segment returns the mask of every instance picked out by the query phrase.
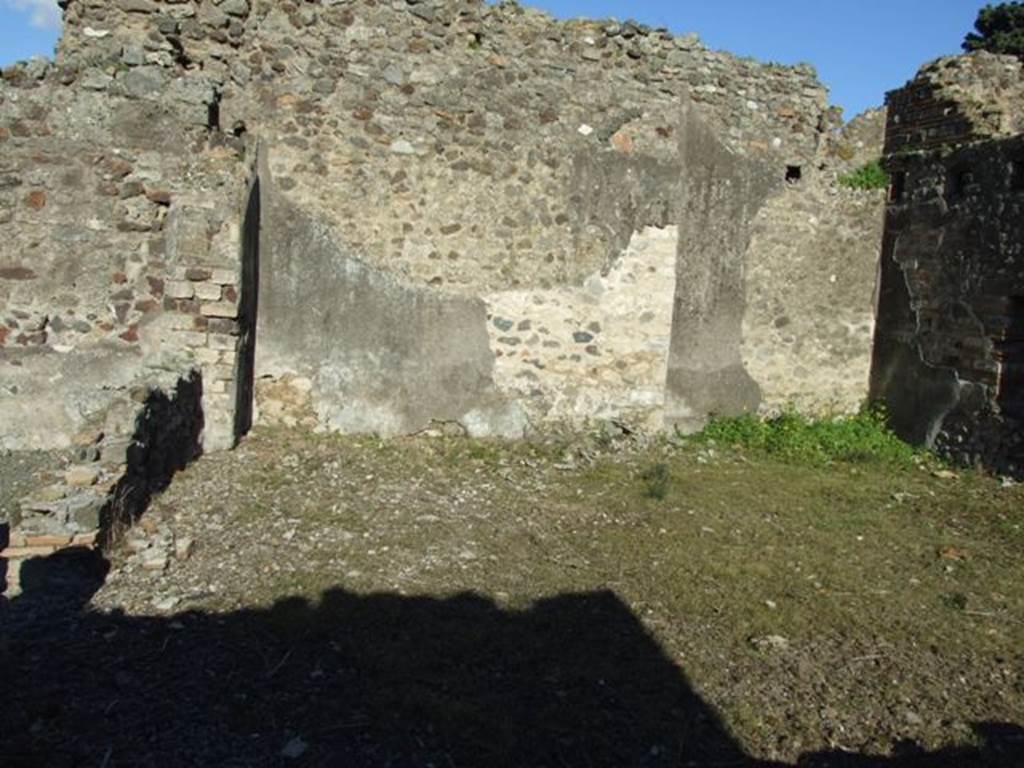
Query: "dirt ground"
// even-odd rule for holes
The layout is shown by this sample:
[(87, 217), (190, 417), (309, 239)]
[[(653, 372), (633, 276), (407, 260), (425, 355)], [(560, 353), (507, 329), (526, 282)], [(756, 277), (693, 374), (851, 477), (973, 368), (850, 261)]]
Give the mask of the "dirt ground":
[(1024, 488), (976, 473), (869, 463), (802, 466), (722, 447), (594, 436), (509, 444), (423, 437), (391, 442), (258, 430), (234, 452), (204, 457), (178, 476), (108, 559), (77, 552), (25, 564), (22, 597), (0, 603), (0, 679), (5, 680), (5, 714), (0, 719), (0, 763), (16, 766), (569, 766), (1024, 766)]

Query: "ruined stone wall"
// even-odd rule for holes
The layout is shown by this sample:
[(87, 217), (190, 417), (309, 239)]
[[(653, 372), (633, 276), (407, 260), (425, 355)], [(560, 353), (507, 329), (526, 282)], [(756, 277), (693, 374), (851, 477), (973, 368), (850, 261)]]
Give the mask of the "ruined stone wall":
[[(987, 464), (1008, 471), (1021, 471), (1024, 447), (1021, 404), (1024, 326), (1024, 218), (1024, 136), (1002, 137), (1020, 127), (1020, 103), (1007, 109), (1000, 96), (1021, 85), (1021, 64), (1014, 58), (975, 54), (924, 68), (918, 79), (890, 98), (890, 110), (908, 110), (893, 116), (900, 135), (916, 136), (914, 144), (887, 143), (904, 148), (886, 157), (895, 181), (886, 217), (878, 327), (871, 391), (888, 402), (894, 425), (906, 438), (935, 447), (963, 462)], [(933, 122), (939, 107), (908, 98), (908, 94), (937, 93), (932, 87), (939, 72), (947, 79), (950, 72), (960, 72), (961, 92), (971, 97), (967, 104), (948, 105), (949, 93), (939, 96), (953, 127)], [(912, 121), (921, 115), (925, 124), (915, 133)], [(964, 115), (979, 116), (966, 129)], [(942, 136), (954, 137), (943, 145)]]
[[(811, 409), (854, 408), (864, 396), (859, 384), (822, 386), (822, 378), (858, 382), (867, 344), (871, 247), (863, 245), (876, 209), (834, 189), (833, 179), (854, 157), (836, 151), (835, 114), (812, 70), (761, 64), (706, 49), (698, 40), (626, 22), (559, 21), (509, 2), (493, 7), (474, 0), (298, 2), (259, 0), (67, 0), (65, 33), (53, 66), (25, 65), (5, 71), (0, 110), (5, 169), (0, 179), (0, 230), (11, 244), (0, 257), (5, 383), (0, 402), (9, 447), (60, 445), (100, 423), (114, 394), (163, 372), (202, 371), (207, 449), (229, 445), (246, 424), (251, 391), (265, 419), (397, 434), (452, 420), (474, 434), (518, 434), (549, 423), (619, 417), (655, 428), (671, 422), (697, 427), (708, 414), (797, 402)], [(790, 254), (807, 274), (836, 276), (841, 285), (822, 302), (816, 279), (791, 281)], [(716, 208), (705, 218), (695, 201), (703, 189), (716, 189)], [(723, 372), (742, 396), (709, 397)], [(820, 235), (823, 227), (852, 218), (835, 244)], [(799, 334), (782, 329), (789, 306), (799, 315)], [(805, 352), (805, 369), (830, 373), (787, 376)], [(701, 162), (696, 146), (712, 149), (720, 164)], [(797, 167), (800, 185), (783, 181)], [(253, 171), (258, 145), (265, 166)], [(245, 215), (256, 200), (260, 220)]]

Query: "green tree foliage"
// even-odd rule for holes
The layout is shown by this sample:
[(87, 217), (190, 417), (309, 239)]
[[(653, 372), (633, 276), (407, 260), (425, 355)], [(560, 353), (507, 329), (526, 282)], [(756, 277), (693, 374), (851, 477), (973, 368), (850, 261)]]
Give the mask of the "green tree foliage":
[(1009, 2), (996, 5), (987, 5), (980, 10), (975, 24), (976, 32), (968, 33), (962, 46), (965, 51), (985, 50), (995, 53), (1016, 55), (1024, 58), (1024, 2)]

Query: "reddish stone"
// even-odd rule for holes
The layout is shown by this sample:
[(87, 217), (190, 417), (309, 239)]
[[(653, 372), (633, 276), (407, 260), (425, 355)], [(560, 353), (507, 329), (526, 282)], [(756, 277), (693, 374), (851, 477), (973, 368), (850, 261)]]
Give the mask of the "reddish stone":
[(360, 106), (353, 110), (352, 115), (356, 120), (365, 121), (371, 120), (375, 113), (371, 108), (364, 106)]
[(207, 330), (209, 323), (209, 318), (199, 314), (198, 314), (193, 317), (193, 325), (194, 329), (199, 330)]
[(0, 551), (0, 558), (13, 559), (22, 559), (36, 557), (48, 557), (54, 553), (55, 548), (51, 546), (41, 546), (33, 547), (25, 546), (23, 547), (8, 547)]
[(110, 181), (106, 181), (100, 183), (97, 187), (97, 194), (108, 197), (114, 197), (118, 196), (119, 192), (117, 185)]
[(0, 326), (0, 347), (4, 346), (6, 342), (7, 337), (9, 333), (9, 329), (5, 326)]
[(178, 312), (183, 314), (200, 315), (200, 306), (198, 302), (190, 299), (173, 299), (164, 297), (163, 304), (165, 310)]
[(116, 284), (123, 284), (127, 282), (127, 276), (122, 272), (115, 272), (111, 278), (112, 282)]
[(112, 178), (123, 178), (131, 173), (133, 169), (132, 165), (119, 157), (107, 158), (104, 162), (104, 169)]
[(169, 206), (171, 203), (172, 195), (169, 190), (161, 189), (149, 189), (145, 192), (147, 199), (156, 204), (164, 206)]
[(186, 279), (196, 282), (208, 281), (212, 275), (212, 271), (208, 269), (194, 267), (186, 270)]
[(230, 302), (236, 302), (238, 298), (237, 289), (233, 286), (229, 285), (224, 288), (223, 293), (223, 300)]
[(38, 211), (45, 207), (47, 200), (46, 192), (42, 190), (34, 190), (24, 197), (24, 203), (27, 207), (33, 210)]
[(28, 280), (35, 279), (37, 276), (33, 270), (20, 266), (14, 267), (0, 268), (0, 279), (7, 280)]
[(104, 332), (108, 332), (113, 331), (114, 327), (111, 323), (107, 322), (102, 322), (96, 325), (98, 329)]
[(4, 127), (0, 127), (0, 141), (7, 141), (10, 137), (10, 131)]
[(32, 547), (45, 547), (49, 546), (56, 547), (65, 547), (70, 544), (73, 536), (69, 535), (29, 535), (25, 536), (25, 543), (21, 546)]
[(634, 143), (632, 137), (628, 134), (620, 132), (613, 135), (611, 139), (612, 145), (616, 151), (625, 154), (632, 154), (634, 147)]
[(127, 342), (132, 343), (137, 342), (139, 338), (138, 333), (138, 326), (133, 323), (126, 331), (119, 335), (119, 338)]
[(72, 543), (73, 546), (87, 547), (91, 548), (95, 546), (98, 538), (98, 531), (91, 531), (93, 532), (76, 534), (73, 538)]
[(146, 300), (137, 301), (134, 306), (135, 310), (147, 314), (157, 311), (160, 307), (160, 303), (155, 299), (144, 299)]
[(553, 110), (549, 109), (544, 111), (540, 115), (540, 120), (541, 124), (550, 124), (556, 122), (559, 118), (558, 114)]

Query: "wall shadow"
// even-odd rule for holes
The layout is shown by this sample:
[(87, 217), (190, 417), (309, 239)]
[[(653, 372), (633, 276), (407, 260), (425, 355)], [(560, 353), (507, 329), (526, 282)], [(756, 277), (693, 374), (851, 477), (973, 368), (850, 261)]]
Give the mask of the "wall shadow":
[(249, 190), (243, 224), (241, 261), (242, 265), (238, 317), (238, 329), (239, 337), (235, 378), (236, 384), (235, 396), (234, 437), (237, 441), (249, 432), (253, 424), (255, 384), (255, 358), (260, 270), (261, 187), (260, 180), (256, 175)]
[(203, 382), (199, 372), (194, 370), (178, 381), (173, 392), (169, 394), (161, 389), (150, 389), (136, 418), (134, 430), (125, 455), (126, 471), (112, 491), (100, 515), (99, 545), (104, 548), (115, 540), (121, 531), (135, 523), (147, 509), (153, 497), (168, 487), (174, 475), (200, 455), (204, 419), (202, 406)]
[[(594, 766), (771, 766), (746, 755), (711, 707), (696, 693), (680, 669), (668, 659), (624, 603), (611, 592), (560, 595), (515, 612), (471, 593), (444, 599), (387, 594), (357, 595), (339, 587), (325, 592), (317, 605), (295, 597), (269, 607), (218, 614), (188, 611), (164, 618), (96, 612), (84, 606), (106, 576), (106, 563), (95, 552), (69, 551), (24, 565), (22, 598), (0, 603), (4, 640), (0, 645), (0, 674), (8, 682), (0, 728), (3, 762), (9, 768), (100, 766), (329, 766), (587, 768)], [(885, 759), (839, 753), (808, 754), (797, 764), (808, 767), (1010, 766), (1024, 764), (1024, 731), (1017, 726), (983, 726), (986, 747), (924, 754), (907, 745), (903, 756)]]

